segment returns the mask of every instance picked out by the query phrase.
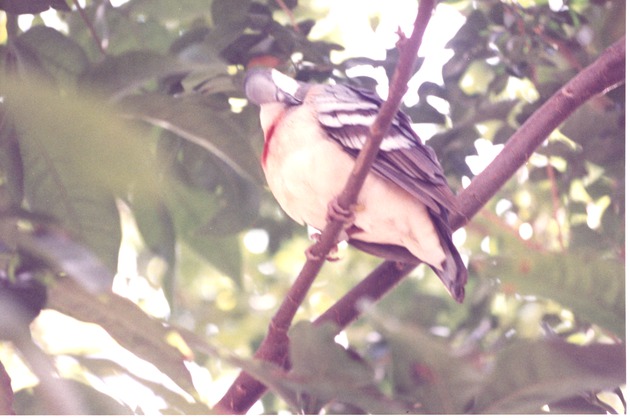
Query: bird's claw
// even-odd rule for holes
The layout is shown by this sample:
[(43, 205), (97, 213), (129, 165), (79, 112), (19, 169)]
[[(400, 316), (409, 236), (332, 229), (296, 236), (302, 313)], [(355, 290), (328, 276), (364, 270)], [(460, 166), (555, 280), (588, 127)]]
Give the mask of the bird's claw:
[[(314, 253), (314, 247), (318, 244), (313, 244), (306, 249), (305, 254), (307, 260), (321, 260), (322, 256)], [(338, 251), (338, 246), (334, 245), (325, 259), (330, 262), (335, 262), (341, 259), (335, 255)], [(319, 233), (314, 233), (310, 235), (311, 239), (317, 242), (320, 240), (321, 234)]]
[(347, 209), (342, 207), (339, 203), (337, 197), (335, 197), (328, 203), (327, 210), (327, 221), (334, 220), (340, 221), (347, 225), (351, 225), (355, 220), (355, 216), (354, 209)]

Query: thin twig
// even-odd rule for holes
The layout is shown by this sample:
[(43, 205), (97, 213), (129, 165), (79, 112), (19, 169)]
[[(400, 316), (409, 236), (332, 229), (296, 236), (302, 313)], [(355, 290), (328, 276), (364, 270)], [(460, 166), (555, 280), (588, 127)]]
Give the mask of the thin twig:
[(557, 226), (558, 231), (557, 236), (558, 242), (561, 250), (565, 251), (564, 241), (562, 233), (562, 225), (560, 221), (559, 215), (560, 209), (560, 203), (556, 179), (551, 163), (548, 161), (546, 165), (546, 173), (548, 178), (550, 182), (551, 190), (551, 194), (553, 209), (553, 217)]
[[(525, 247), (533, 251), (542, 252), (547, 248), (541, 244), (532, 239), (524, 240), (519, 233), (518, 228), (511, 226), (502, 218), (492, 211), (486, 208), (482, 208), (478, 213), (479, 217), (485, 219), (492, 226), (499, 229), (506, 234), (511, 236)], [(476, 229), (476, 231), (486, 235), (488, 234), (488, 229), (482, 229), (480, 225), (471, 220), (467, 225), (467, 229)]]
[(289, 18), (290, 21), (293, 28), (296, 33), (300, 33), (300, 30), (297, 24), (294, 16), (292, 12), (288, 7), (284, 1), (285, 0), (275, 0), (278, 5), (284, 12)]
[[(434, 0), (422, 0), (419, 5), (418, 13), (410, 39), (401, 39), (399, 46), (401, 50), (399, 61), (391, 83), (388, 98), (380, 108), (376, 118), (370, 129), (366, 143), (356, 160), (353, 171), (338, 199), (339, 206), (343, 209), (350, 210), (355, 205), (361, 188), (379, 151), (381, 142), (401, 104), (402, 98), (407, 90), (407, 83), (411, 76), (419, 47), (434, 6)], [(290, 290), (270, 323), (268, 333), (255, 354), (256, 359), (270, 361), (282, 366), (287, 366), (288, 344), (287, 332), (295, 314), (311, 285), (324, 263), (324, 258), (337, 242), (340, 233), (344, 226), (341, 220), (333, 220), (324, 228), (318, 241), (311, 249), (312, 254), (321, 258), (307, 260)], [(267, 388), (243, 371), (225, 395), (214, 408), (216, 412), (221, 414), (246, 412)]]
[(81, 6), (78, 0), (73, 0), (73, 3), (77, 9), (81, 18), (86, 25), (91, 35), (91, 36), (100, 52), (105, 56), (107, 53), (102, 43), (102, 42), (89, 18)]

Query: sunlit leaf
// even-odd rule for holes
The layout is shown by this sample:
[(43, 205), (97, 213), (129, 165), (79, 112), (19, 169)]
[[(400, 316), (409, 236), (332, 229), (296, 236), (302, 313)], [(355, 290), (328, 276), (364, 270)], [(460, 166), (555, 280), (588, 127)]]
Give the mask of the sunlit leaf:
[(163, 384), (158, 383), (147, 380), (137, 375), (114, 361), (106, 359), (100, 359), (92, 356), (88, 357), (73, 355), (73, 357), (89, 370), (91, 373), (100, 377), (109, 377), (121, 375), (125, 375), (148, 388), (158, 397), (163, 399), (167, 404), (169, 408), (166, 410), (176, 414), (199, 415), (210, 414), (210, 408), (204, 404), (195, 402), (191, 403), (182, 395), (174, 391)]
[(515, 258), (501, 258), (495, 266), (487, 268), (486, 275), (500, 279), (505, 286), (523, 295), (533, 295), (553, 299), (571, 309), (581, 318), (599, 325), (613, 332), (620, 337), (625, 337), (625, 267), (618, 261), (593, 254), (589, 255), (577, 254), (539, 254), (520, 255)]
[(168, 343), (167, 337), (171, 330), (160, 321), (149, 316), (131, 301), (110, 292), (98, 296), (90, 293), (79, 287), (71, 280), (67, 278), (59, 278), (49, 290), (49, 307), (81, 321), (94, 323), (100, 326), (112, 336), (119, 344), (139, 357), (153, 364), (184, 390), (189, 393), (196, 394), (191, 376), (184, 363), (186, 358), (179, 350)]

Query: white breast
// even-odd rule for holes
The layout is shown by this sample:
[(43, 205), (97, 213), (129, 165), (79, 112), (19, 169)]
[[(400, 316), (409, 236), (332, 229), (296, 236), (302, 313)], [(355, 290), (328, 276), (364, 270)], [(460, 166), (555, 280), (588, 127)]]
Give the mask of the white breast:
[[(340, 145), (326, 137), (310, 107), (306, 106), (293, 107), (286, 110), (282, 104), (266, 104), (261, 107), (261, 123), (266, 139), (271, 129), (273, 135), (267, 146), (267, 153), (263, 168), (270, 189), (284, 211), (293, 219), (302, 224), (306, 223), (320, 230), (324, 228), (328, 203), (341, 192), (354, 166), (354, 159), (344, 152)], [(426, 207), (400, 188), (376, 174), (369, 174), (359, 198), (359, 210), (356, 215), (355, 225), (364, 231), (352, 236), (363, 241), (404, 246), (420, 259), (434, 266), (440, 266), (445, 256)]]

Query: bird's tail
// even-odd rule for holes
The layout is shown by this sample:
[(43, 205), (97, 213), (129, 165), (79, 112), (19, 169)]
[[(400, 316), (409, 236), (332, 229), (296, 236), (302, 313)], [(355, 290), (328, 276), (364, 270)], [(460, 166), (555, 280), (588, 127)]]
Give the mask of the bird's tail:
[(461, 303), (464, 299), (465, 295), (465, 284), (467, 283), (468, 273), (459, 253), (452, 241), (451, 237), (452, 233), (449, 227), (439, 220), (435, 224), (440, 238), (440, 242), (446, 256), (445, 260), (440, 267), (430, 266), (443, 283), (451, 295), (456, 301)]

